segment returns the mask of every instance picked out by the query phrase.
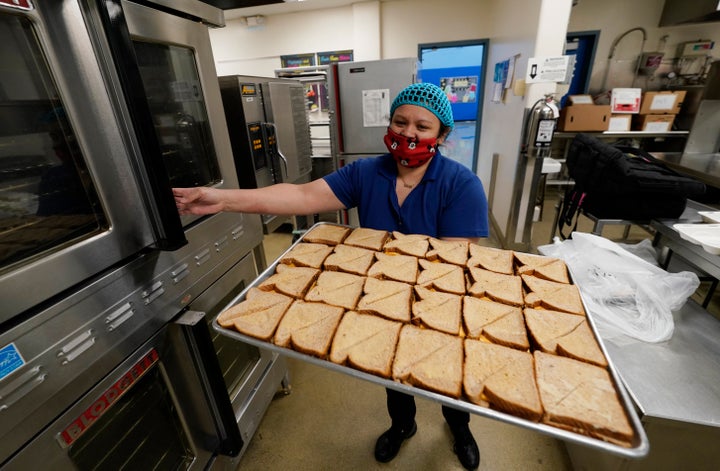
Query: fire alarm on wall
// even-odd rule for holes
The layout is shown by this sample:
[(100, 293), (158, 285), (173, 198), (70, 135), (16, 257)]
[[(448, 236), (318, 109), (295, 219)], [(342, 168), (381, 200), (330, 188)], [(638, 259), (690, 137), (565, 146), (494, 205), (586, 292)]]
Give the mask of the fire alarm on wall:
[(645, 75), (651, 75), (658, 69), (662, 62), (663, 56), (664, 58), (664, 53), (660, 52), (645, 52), (641, 54), (639, 60), (640, 62), (638, 70), (638, 73)]

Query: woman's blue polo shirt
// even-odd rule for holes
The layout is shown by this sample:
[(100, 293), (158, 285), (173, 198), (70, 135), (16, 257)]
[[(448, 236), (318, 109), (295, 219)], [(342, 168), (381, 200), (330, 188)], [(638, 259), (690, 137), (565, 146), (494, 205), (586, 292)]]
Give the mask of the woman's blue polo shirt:
[(447, 237), (463, 237), (468, 238), (487, 237), (489, 233), (487, 199), (480, 179), (464, 166), (439, 154), (433, 157), (422, 180), (409, 194), (400, 208), (395, 189), (397, 178), (397, 167), (391, 155), (386, 154), (379, 157), (360, 159), (324, 177), (334, 194), (348, 208), (357, 207), (361, 227), (412, 234), (423, 234), (438, 238)]

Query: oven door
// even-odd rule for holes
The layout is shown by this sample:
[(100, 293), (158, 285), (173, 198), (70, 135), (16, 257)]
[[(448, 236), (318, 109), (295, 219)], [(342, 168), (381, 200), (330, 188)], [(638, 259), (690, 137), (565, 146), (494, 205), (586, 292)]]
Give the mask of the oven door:
[[(79, 4), (69, 1), (43, 2), (36, 8), (28, 1), (0, 3), (0, 60), (5, 70), (0, 76), (0, 231), (0, 299), (4, 300), (0, 314), (0, 324), (153, 244), (155, 240), (152, 218), (129, 157), (127, 144), (113, 110), (113, 106)], [(7, 5), (24, 3), (28, 8), (21, 9)]]
[[(276, 153), (280, 161), (279, 167), (281, 170), (278, 181), (290, 183), (305, 183), (309, 181), (312, 168), (312, 151), (309, 122), (307, 114), (305, 91), (304, 86), (295, 80), (285, 79), (275, 79), (262, 84), (265, 109), (269, 127), (268, 134), (272, 133), (274, 143), (269, 148)], [(282, 83), (277, 80), (287, 80)]]
[(144, 344), (53, 422), (2, 467), (8, 470), (49, 469), (56, 470), (127, 469), (206, 469), (219, 453), (236, 455), (243, 446), (222, 382), (214, 355), (204, 356), (212, 345), (203, 313), (189, 310)]
[[(123, 0), (109, 0), (97, 2), (87, 0), (88, 18), (101, 27), (103, 34), (96, 39), (100, 53), (112, 58), (113, 62), (106, 72), (108, 81), (123, 97), (117, 104), (123, 121), (133, 136), (142, 159), (138, 166), (143, 170), (147, 182), (145, 186), (157, 210), (164, 247), (173, 250), (185, 243), (187, 229), (192, 226), (200, 237), (211, 237), (216, 233), (196, 229), (207, 224), (208, 216), (178, 216), (171, 191), (172, 187), (212, 186), (218, 188), (238, 188), (238, 178), (215, 67), (208, 27), (224, 25), (222, 11), (200, 1), (188, 0), (181, 2), (158, 0), (139, 3)], [(246, 216), (243, 241), (248, 251), (262, 243), (262, 229), (259, 217)], [(227, 227), (237, 225), (238, 214), (220, 213), (209, 218), (222, 220)]]
[[(287, 389), (287, 367), (285, 358), (273, 352), (233, 340), (214, 331), (211, 326), (212, 320), (231, 304), (234, 300), (257, 276), (256, 268), (252, 254), (248, 254), (189, 305), (192, 310), (206, 312), (206, 321), (212, 334), (212, 340), (219, 362), (227, 391), (230, 398), (239, 430), (246, 445), (250, 442), (270, 402), (283, 384)], [(238, 460), (242, 453), (236, 457), (226, 457), (220, 458), (225, 462)]]

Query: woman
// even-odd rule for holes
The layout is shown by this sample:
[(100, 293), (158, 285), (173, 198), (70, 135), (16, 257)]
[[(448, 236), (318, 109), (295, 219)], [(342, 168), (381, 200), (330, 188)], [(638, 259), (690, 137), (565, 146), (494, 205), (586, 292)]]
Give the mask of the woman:
[[(473, 242), (488, 236), (487, 203), (481, 180), (464, 166), (441, 155), (439, 148), (454, 126), (450, 102), (442, 90), (433, 84), (420, 83), (407, 86), (392, 102), (390, 124), (384, 140), (390, 153), (378, 157), (358, 160), (323, 178), (301, 185), (279, 184), (264, 188), (247, 190), (222, 190), (210, 188), (174, 188), (176, 204), (181, 214), (209, 214), (221, 211), (231, 211), (282, 215), (311, 214), (357, 207), (361, 227), (412, 234), (423, 234), (447, 240), (467, 240)], [(387, 408), (393, 425), (377, 439), (374, 455), (379, 462), (388, 462), (396, 456), (404, 440), (416, 433), (414, 396), (387, 388)], [(479, 451), (468, 426), (469, 413), (442, 406), (443, 414), (453, 434), (455, 452), (465, 468), (474, 470), (479, 464)]]

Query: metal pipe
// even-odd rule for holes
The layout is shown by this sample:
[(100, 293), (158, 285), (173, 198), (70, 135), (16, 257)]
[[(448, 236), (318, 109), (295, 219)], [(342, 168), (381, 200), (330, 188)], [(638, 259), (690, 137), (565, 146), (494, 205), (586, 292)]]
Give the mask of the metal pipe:
[[(610, 51), (608, 57), (608, 62), (605, 71), (603, 81), (600, 89), (604, 92), (611, 64), (610, 60), (613, 56), (616, 48), (621, 39), (632, 32), (639, 31), (642, 33), (643, 37), (640, 50), (640, 55), (642, 53), (647, 36), (646, 30), (641, 27), (635, 27), (623, 33), (614, 40), (611, 46)], [(633, 79), (633, 86), (639, 69), (639, 60), (637, 62)]]

